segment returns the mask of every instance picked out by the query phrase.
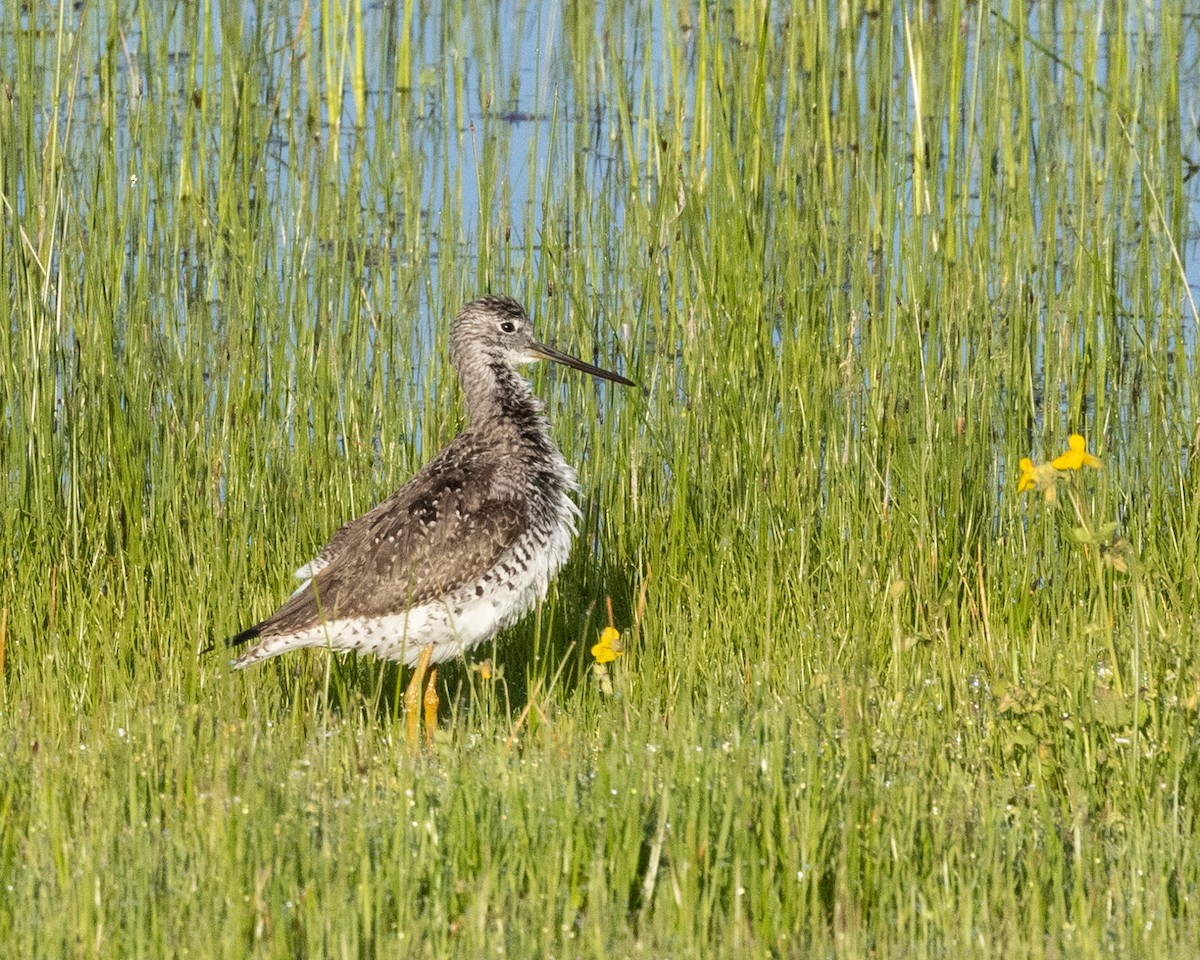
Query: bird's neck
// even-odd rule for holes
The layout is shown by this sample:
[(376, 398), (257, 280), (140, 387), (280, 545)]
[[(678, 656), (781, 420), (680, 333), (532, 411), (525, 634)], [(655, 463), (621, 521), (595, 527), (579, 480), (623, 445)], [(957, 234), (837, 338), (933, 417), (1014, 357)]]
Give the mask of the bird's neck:
[(533, 394), (528, 382), (512, 367), (501, 365), (495, 367), (475, 368), (473, 377), (465, 371), (461, 378), (470, 420), (469, 431), (485, 438), (485, 445), (492, 449), (508, 451), (508, 481), (522, 491), (535, 490), (539, 496), (558, 502), (576, 483), (574, 471), (567, 465), (552, 438), (541, 401)]
[(477, 427), (487, 423), (515, 427), (520, 431), (533, 430), (544, 436), (546, 424), (542, 415), (543, 405), (532, 392), (528, 382), (515, 370), (503, 362), (485, 364), (482, 369), (465, 370), (460, 378), (471, 424)]

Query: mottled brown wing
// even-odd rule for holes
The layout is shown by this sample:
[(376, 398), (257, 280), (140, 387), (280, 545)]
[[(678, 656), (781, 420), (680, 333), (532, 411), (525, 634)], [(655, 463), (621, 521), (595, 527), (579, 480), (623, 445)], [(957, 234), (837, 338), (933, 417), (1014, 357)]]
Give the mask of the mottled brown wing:
[(492, 477), (498, 466), (485, 452), (454, 449), (452, 444), (409, 483), (371, 511), (340, 528), (319, 556), (331, 558), (309, 585), (254, 628), (260, 636), (288, 634), (347, 615), (369, 617), (395, 613), (444, 596), (456, 587), (476, 580), (493, 567), (527, 527), (523, 502), (491, 495)]

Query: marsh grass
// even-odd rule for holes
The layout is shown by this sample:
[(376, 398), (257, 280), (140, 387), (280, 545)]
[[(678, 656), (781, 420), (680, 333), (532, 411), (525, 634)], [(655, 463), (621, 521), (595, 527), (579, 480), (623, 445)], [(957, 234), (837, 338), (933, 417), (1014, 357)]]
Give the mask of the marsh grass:
[[(181, 5), (171, 18), (113, 3), (44, 7), (5, 0), (0, 26), (0, 270), (10, 289), (0, 301), (0, 545), (0, 942), (8, 956), (1179, 956), (1199, 943), (1197, 559), (1195, 304), (1197, 18), (1185, 5), (817, 5), (799, 12), (744, 3), (687, 10), (479, 5)], [(622, 392), (549, 370), (533, 373), (568, 459), (581, 467), (583, 520), (576, 552), (542, 608), (479, 654), (496, 672), (451, 665), (436, 750), (415, 758), (400, 746), (396, 668), (302, 652), (238, 675), (203, 648), (271, 609), (324, 538), (414, 473), (462, 424), (445, 348), (446, 316), (484, 288), (521, 297), (548, 338), (631, 373), (641, 388)], [(1104, 574), (1051, 506), (1015, 495), (1019, 457), (1051, 458), (1081, 432), (1106, 465), (1079, 482), (1091, 516), (1116, 519), (1138, 575)], [(609, 596), (626, 643), (603, 692), (588, 663)]]

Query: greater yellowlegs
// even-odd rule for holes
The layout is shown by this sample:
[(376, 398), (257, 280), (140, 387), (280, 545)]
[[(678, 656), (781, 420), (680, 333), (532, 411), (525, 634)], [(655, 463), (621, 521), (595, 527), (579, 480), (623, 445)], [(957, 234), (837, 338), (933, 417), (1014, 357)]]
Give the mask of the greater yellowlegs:
[(404, 696), (408, 739), (417, 740), (418, 704), (424, 702), (427, 739), (437, 719), (436, 665), (475, 647), (514, 622), (546, 594), (549, 580), (567, 560), (579, 511), (569, 494), (578, 490), (577, 477), (551, 438), (541, 405), (516, 365), (545, 358), (627, 386), (633, 382), (534, 341), (526, 313), (514, 299), (489, 295), (465, 305), (451, 330), (450, 356), (465, 396), (469, 425), (413, 478), (372, 510), (342, 526), (314, 559), (295, 571), (301, 587), (272, 615), (229, 639), (230, 646), (257, 641), (232, 664), (239, 669), (297, 648), (318, 647), (369, 654), (416, 668)]

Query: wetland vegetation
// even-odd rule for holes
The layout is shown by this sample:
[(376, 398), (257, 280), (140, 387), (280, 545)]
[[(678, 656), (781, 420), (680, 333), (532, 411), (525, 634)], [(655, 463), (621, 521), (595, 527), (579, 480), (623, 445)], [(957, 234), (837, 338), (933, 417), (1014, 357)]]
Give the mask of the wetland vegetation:
[[(0, 470), (0, 954), (86, 957), (1178, 957), (1200, 944), (1200, 497), (1196, 295), (1200, 153), (1200, 14), (1193, 3), (724, 3), (320, 2), (27, 4), (0, 3)], [(562, 449), (581, 474), (581, 537), (544, 606), (471, 660), (445, 669), (439, 742), (424, 756), (405, 748), (395, 667), (306, 650), (239, 674), (207, 647), (273, 609), (316, 546), (412, 475), (462, 424), (445, 338), (456, 308), (486, 290), (520, 298), (545, 339), (639, 382), (619, 393), (553, 370), (532, 371)]]

